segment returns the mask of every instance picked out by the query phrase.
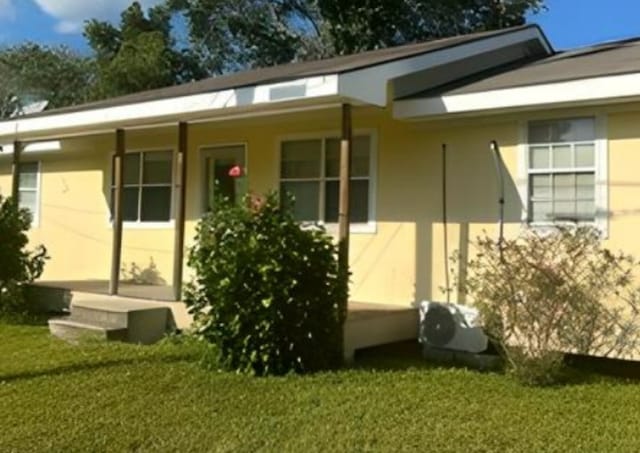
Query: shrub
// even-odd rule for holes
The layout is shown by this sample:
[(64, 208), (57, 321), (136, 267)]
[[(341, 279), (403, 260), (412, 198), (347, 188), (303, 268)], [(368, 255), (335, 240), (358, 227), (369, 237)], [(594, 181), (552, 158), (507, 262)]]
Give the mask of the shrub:
[(563, 353), (626, 357), (638, 352), (638, 314), (639, 290), (634, 284), (633, 275), (639, 268), (631, 256), (621, 253), (616, 254), (603, 247), (598, 232), (590, 227), (565, 228), (561, 227), (546, 232), (528, 231), (516, 239), (499, 242), (485, 235), (476, 240), (477, 256), (468, 263), (466, 281), (460, 282), (462, 290), (468, 292), (480, 312), (488, 335), (500, 346), (511, 369), (521, 381), (531, 384), (552, 384), (564, 376)]
[(27, 250), (28, 238), (26, 234), (31, 224), (31, 216), (28, 210), (19, 208), (12, 199), (0, 197), (0, 313), (23, 313), (29, 311), (24, 296), (24, 285), (32, 282), (42, 274), (47, 256), (45, 246), (39, 246), (33, 251)]
[(339, 273), (336, 247), (323, 230), (302, 229), (294, 219), (289, 198), (281, 202), (276, 192), (261, 200), (248, 196), (238, 205), (222, 199), (216, 200), (216, 211), (203, 217), (197, 229), (196, 243), (190, 252), (189, 264), (196, 272), (195, 280), (186, 288), (186, 303), (195, 320), (198, 335), (217, 346), (221, 365), (229, 369), (261, 375), (306, 372), (335, 367), (341, 363), (343, 351), (343, 326), (346, 314), (347, 276)]

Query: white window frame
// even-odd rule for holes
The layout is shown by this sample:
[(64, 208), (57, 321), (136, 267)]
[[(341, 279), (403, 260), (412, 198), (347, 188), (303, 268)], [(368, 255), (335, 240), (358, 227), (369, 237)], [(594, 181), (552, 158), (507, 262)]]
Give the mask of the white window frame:
[[(175, 227), (175, 211), (177, 190), (176, 189), (176, 152), (175, 147), (168, 146), (166, 147), (160, 147), (133, 149), (129, 149), (125, 150), (125, 154), (140, 154), (156, 152), (171, 152), (172, 156), (171, 181), (170, 186), (171, 190), (170, 201), (170, 219), (167, 221), (144, 221), (140, 220), (134, 221), (123, 221), (123, 228), (128, 229), (170, 229)], [(108, 187), (110, 198), (108, 216), (110, 226), (113, 227), (113, 220), (111, 217), (111, 199), (114, 187), (112, 183), (114, 170), (113, 165), (115, 153), (111, 153), (109, 162), (110, 174), (110, 178), (108, 182)], [(140, 184), (135, 186), (142, 188), (142, 175), (143, 167), (141, 164), (139, 178)], [(157, 187), (166, 187), (168, 184), (158, 184)], [(139, 199), (138, 214), (140, 210), (141, 197)], [(151, 187), (155, 185), (146, 184), (145, 187)], [(123, 183), (123, 189), (127, 186)]]
[[(369, 161), (369, 178), (352, 176), (351, 180), (369, 180), (368, 222), (350, 223), (350, 232), (356, 234), (375, 234), (377, 230), (376, 210), (377, 202), (377, 178), (378, 135), (376, 129), (357, 129), (352, 132), (353, 137), (358, 136), (368, 136), (370, 140)], [(326, 186), (325, 182), (340, 180), (333, 177), (329, 178), (325, 177), (326, 155), (326, 140), (331, 139), (341, 139), (340, 131), (323, 131), (306, 133), (285, 135), (280, 137), (277, 142), (277, 163), (276, 178), (278, 190), (280, 190), (283, 179), (281, 174), (282, 160), (282, 146), (284, 142), (306, 140), (322, 140), (320, 177), (316, 178), (308, 178), (284, 179), (284, 181), (303, 181), (318, 180), (320, 184), (320, 190), (319, 209), (324, 211)], [(327, 223), (318, 220), (317, 222), (304, 222), (305, 226), (320, 225), (326, 228), (328, 233), (334, 235), (338, 233), (338, 222)]]
[[(530, 123), (536, 121), (543, 121), (568, 120), (584, 118), (594, 118), (595, 122), (595, 158), (594, 167), (585, 168), (573, 167), (565, 172), (572, 173), (578, 173), (582, 170), (591, 172), (595, 169), (595, 221), (593, 225), (600, 230), (603, 238), (607, 238), (609, 233), (609, 156), (607, 132), (607, 115), (602, 113), (595, 114), (584, 114), (560, 115), (531, 118), (519, 122), (518, 171), (518, 190), (522, 206), (521, 221), (524, 226), (543, 230), (563, 223), (550, 221), (546, 222), (530, 221), (529, 208), (530, 197), (529, 176), (538, 172), (529, 168), (530, 160), (528, 137)], [(574, 225), (573, 221), (565, 223), (569, 225)], [(555, 171), (554, 173), (562, 173), (562, 171)], [(550, 173), (540, 170), (545, 174)]]
[(248, 150), (249, 146), (247, 141), (223, 141), (221, 142), (215, 142), (198, 146), (198, 162), (201, 168), (199, 175), (200, 179), (198, 199), (199, 198), (198, 204), (200, 207), (201, 215), (205, 215), (208, 211), (206, 207), (206, 198), (205, 187), (207, 183), (206, 178), (206, 170), (205, 166), (206, 154), (221, 149), (235, 147), (243, 147), (244, 168), (243, 169), (245, 178), (249, 173), (249, 154)]
[(41, 161), (26, 160), (21, 162), (20, 161), (20, 165), (25, 164), (31, 164), (35, 163), (37, 167), (36, 180), (36, 188), (24, 188), (19, 185), (18, 190), (18, 203), (20, 198), (20, 193), (25, 191), (34, 192), (36, 193), (36, 197), (35, 212), (31, 212), (32, 218), (31, 228), (37, 228), (40, 226), (41, 208), (41, 167), (42, 169)]

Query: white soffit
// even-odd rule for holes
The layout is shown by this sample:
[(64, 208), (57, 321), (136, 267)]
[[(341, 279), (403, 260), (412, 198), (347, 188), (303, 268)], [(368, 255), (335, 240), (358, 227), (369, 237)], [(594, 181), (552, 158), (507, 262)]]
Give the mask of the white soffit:
[(532, 109), (543, 106), (562, 106), (576, 104), (590, 104), (617, 100), (634, 99), (640, 96), (640, 73), (599, 77), (520, 87), (500, 89), (480, 92), (445, 95), (432, 97), (408, 99), (395, 102), (394, 109), (394, 117), (398, 119), (407, 119), (465, 113), (499, 111), (511, 109)]

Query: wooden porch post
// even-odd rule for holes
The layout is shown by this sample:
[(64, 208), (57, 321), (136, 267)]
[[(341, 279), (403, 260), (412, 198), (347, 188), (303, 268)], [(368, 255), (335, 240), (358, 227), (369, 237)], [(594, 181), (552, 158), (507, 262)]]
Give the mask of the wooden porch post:
[(122, 210), (124, 161), (125, 149), (125, 131), (122, 129), (116, 129), (116, 147), (113, 165), (114, 179), (113, 204), (112, 218), (113, 226), (112, 255), (111, 271), (109, 287), (109, 295), (117, 295), (119, 287), (122, 243), (123, 225), (123, 208)]
[(174, 300), (179, 301), (182, 295), (184, 251), (185, 228), (186, 196), (187, 163), (188, 147), (188, 124), (181, 121), (178, 125), (178, 143), (177, 166), (177, 189), (178, 194), (176, 206), (175, 223), (174, 253), (173, 274), (173, 284)]
[(19, 187), (20, 165), (22, 149), (22, 143), (16, 140), (13, 145), (14, 146), (13, 151), (12, 174), (12, 183), (11, 196), (15, 203), (19, 203)]
[(349, 264), (349, 240), (350, 212), (349, 201), (350, 195), (351, 163), (352, 133), (352, 109), (350, 104), (346, 103), (342, 105), (342, 132), (340, 152), (339, 194), (339, 264), (340, 272), (348, 272)]

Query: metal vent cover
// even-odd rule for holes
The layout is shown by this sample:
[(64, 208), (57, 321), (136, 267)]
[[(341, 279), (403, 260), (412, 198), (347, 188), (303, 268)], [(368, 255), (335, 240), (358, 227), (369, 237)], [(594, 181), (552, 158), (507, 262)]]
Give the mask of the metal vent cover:
[(432, 304), (429, 308), (425, 315), (423, 323), (423, 333), (429, 343), (436, 346), (443, 347), (452, 341), (456, 333), (456, 323), (453, 315), (449, 309), (442, 305)]

